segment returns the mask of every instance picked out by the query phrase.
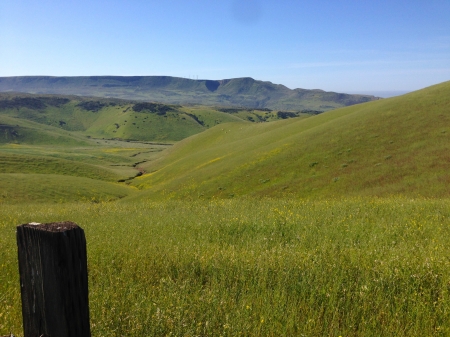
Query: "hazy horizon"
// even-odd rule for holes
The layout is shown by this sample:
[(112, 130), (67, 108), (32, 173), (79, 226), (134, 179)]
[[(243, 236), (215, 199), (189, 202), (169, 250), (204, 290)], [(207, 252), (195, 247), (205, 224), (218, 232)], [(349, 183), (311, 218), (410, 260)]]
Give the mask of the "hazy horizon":
[[(387, 98), (391, 97), (398, 96), (411, 92), (411, 90), (403, 90), (383, 91), (379, 91), (376, 90), (372, 91), (348, 91), (350, 92), (336, 91), (339, 93), (351, 94), (370, 95), (383, 98)], [(38, 76), (47, 77), (92, 77), (90, 76), (99, 77), (108, 77), (112, 76), (115, 77), (118, 75), (94, 75), (64, 76), (42, 75), (25, 75), (21, 76), (3, 76), (6, 77), (40, 77)], [(201, 81), (210, 80), (217, 81), (224, 80), (226, 79), (212, 79), (202, 78), (178, 77), (187, 79)], [(313, 89), (324, 90), (320, 88), (297, 88), (287, 87), (292, 90), (295, 89), (300, 89), (315, 90)], [(136, 77), (157, 76), (162, 76), (160, 75), (146, 75), (142, 76), (137, 74)], [(254, 79), (260, 81), (265, 81), (262, 79)], [(273, 83), (278, 84), (284, 85), (283, 83)]]

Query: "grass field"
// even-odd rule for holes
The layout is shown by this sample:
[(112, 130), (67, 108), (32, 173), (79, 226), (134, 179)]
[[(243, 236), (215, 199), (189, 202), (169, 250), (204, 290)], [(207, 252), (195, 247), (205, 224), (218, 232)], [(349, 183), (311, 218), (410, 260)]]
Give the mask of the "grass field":
[(21, 337), (21, 312), (15, 234), (15, 225), (33, 221), (42, 222), (73, 220), (85, 229), (88, 245), (88, 259), (92, 336), (416, 336), (448, 336), (450, 332), (450, 249), (448, 243), (450, 227), (450, 200), (389, 198), (383, 199), (356, 199), (336, 201), (280, 200), (262, 199), (199, 201), (192, 202), (86, 203), (55, 205), (1, 206), (0, 214), (0, 334), (12, 332)]
[[(52, 109), (41, 115), (21, 108), (0, 116), (0, 336), (10, 332), (22, 337), (20, 293), (15, 236), (16, 225), (32, 222), (74, 221), (85, 229), (87, 240), (92, 336), (450, 336), (450, 192), (449, 103), (450, 81), (403, 96), (354, 106), (304, 118), (288, 119), (271, 123), (250, 123), (248, 118), (273, 120), (276, 116), (269, 112), (241, 110), (228, 113), (197, 106), (177, 107), (177, 115), (171, 110), (146, 113), (115, 104), (96, 110), (96, 102), (86, 102), (89, 112), (79, 110), (79, 105), (66, 106), (68, 119), (58, 127), (51, 124)], [(172, 146), (172, 142), (124, 141), (108, 138), (108, 133), (120, 130), (130, 138), (144, 134), (140, 126), (158, 121), (151, 118), (169, 119), (151, 139), (172, 130), (180, 138), (185, 129), (175, 127), (184, 118), (204, 132), (185, 139)], [(56, 105), (60, 101), (48, 97), (43, 101)], [(45, 104), (24, 98), (23, 104)], [(29, 119), (19, 119), (16, 114), (30, 114)]]

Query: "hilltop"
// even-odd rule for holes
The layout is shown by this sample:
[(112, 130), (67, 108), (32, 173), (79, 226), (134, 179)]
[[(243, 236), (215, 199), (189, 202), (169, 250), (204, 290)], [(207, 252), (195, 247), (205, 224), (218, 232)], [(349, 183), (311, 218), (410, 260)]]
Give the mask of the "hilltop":
[(370, 95), (355, 95), (331, 92), (326, 92), (322, 90), (290, 89), (282, 85), (269, 82), (255, 80), (250, 77), (219, 80), (197, 80), (165, 76), (97, 76), (75, 77), (27, 76), (23, 77), (0, 77), (0, 92), (19, 92), (39, 94), (54, 94), (120, 98), (130, 100), (153, 101), (169, 104), (192, 104), (227, 107), (243, 107), (255, 109), (265, 109), (288, 111), (315, 110), (326, 111), (346, 106), (375, 100), (379, 99)]

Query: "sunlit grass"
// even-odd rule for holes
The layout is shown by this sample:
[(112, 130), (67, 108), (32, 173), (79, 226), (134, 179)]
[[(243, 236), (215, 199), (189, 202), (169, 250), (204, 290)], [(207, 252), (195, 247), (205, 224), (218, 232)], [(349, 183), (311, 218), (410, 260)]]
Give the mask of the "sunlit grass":
[(450, 249), (448, 245), (450, 226), (450, 200), (388, 198), (384, 199), (355, 199), (335, 201), (269, 200), (223, 200), (184, 202), (141, 202), (134, 204), (116, 203), (12, 206), (2, 206), (0, 212), (0, 334), (12, 332), (21, 336), (20, 300), (15, 239), (15, 226), (22, 223), (73, 220), (85, 229), (88, 245), (91, 323), (93, 336), (405, 336), (449, 335), (450, 315), (449, 293), (450, 275)]
[[(450, 178), (448, 167), (450, 153), (448, 149), (450, 130), (449, 98), (450, 81), (405, 95), (352, 106), (303, 119), (286, 120), (269, 123), (231, 123), (218, 125), (204, 132), (179, 142), (158, 161), (149, 164), (148, 175), (143, 175), (132, 182), (136, 187), (147, 191), (142, 194), (154, 200), (173, 198), (181, 199), (214, 198), (227, 198), (231, 195), (282, 198), (325, 198), (367, 196), (389, 197), (395, 195), (414, 197), (429, 197), (448, 198)], [(216, 162), (210, 161), (220, 156), (224, 159)]]

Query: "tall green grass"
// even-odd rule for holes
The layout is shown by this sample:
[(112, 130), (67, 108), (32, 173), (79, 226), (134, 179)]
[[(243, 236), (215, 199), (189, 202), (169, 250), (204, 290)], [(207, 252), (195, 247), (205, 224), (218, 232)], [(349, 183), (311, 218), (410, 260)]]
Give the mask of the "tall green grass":
[(0, 334), (12, 332), (21, 337), (20, 301), (15, 238), (15, 226), (22, 223), (73, 220), (85, 229), (88, 245), (88, 258), (92, 336), (433, 336), (450, 334), (450, 249), (448, 242), (450, 231), (450, 200), (385, 198), (323, 201), (293, 200), (229, 200), (120, 203), (84, 203), (56, 205), (1, 206), (0, 211)]

